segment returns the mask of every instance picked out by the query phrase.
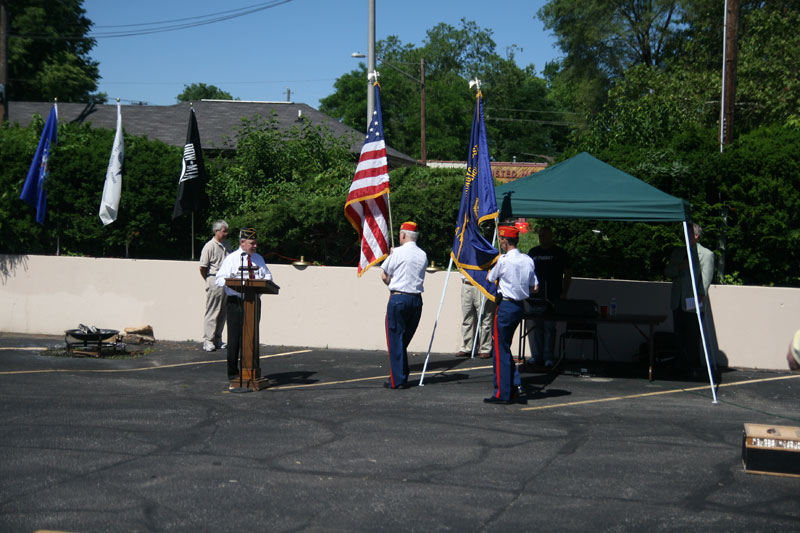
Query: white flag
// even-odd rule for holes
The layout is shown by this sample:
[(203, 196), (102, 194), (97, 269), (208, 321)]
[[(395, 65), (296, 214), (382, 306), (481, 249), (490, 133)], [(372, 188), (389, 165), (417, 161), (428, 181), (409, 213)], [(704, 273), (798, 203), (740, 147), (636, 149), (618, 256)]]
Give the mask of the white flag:
[(119, 102), (117, 102), (117, 127), (112, 150), (107, 170), (103, 193), (99, 212), (99, 216), (104, 224), (107, 225), (116, 220), (121, 192), (122, 171), (124, 148), (121, 112), (121, 108)]

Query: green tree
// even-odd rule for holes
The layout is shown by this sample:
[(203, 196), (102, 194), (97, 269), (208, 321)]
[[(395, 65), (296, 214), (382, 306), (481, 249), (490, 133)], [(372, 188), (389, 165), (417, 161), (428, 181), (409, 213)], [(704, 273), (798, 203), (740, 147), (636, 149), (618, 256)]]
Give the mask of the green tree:
[(184, 85), (184, 91), (175, 98), (179, 102), (187, 102), (196, 101), (204, 99), (231, 100), (238, 100), (238, 98), (233, 98), (231, 94), (213, 85), (207, 85), (204, 83), (193, 83), (190, 85)]
[(7, 92), (9, 100), (49, 101), (55, 98), (65, 102), (91, 102), (102, 103), (106, 101), (106, 93), (95, 93), (99, 76), (98, 63), (90, 58), (89, 53), (96, 43), (95, 39), (87, 37), (92, 23), (85, 15), (81, 0), (62, 0), (55, 2), (48, 0), (7, 0), (10, 19), (9, 56), (9, 84)]
[(190, 254), (190, 224), (188, 216), (173, 222), (171, 218), (181, 163), (181, 150), (158, 141), (126, 135), (122, 189), (118, 219), (105, 227), (99, 219), (98, 214), (108, 160), (115, 131), (91, 128), (87, 125), (59, 124), (59, 143), (54, 147), (49, 164), (47, 217), (43, 226), (34, 223), (35, 210), (18, 198), (44, 125), (41, 117), (36, 117), (28, 128), (12, 127), (0, 128), (0, 185), (4, 191), (0, 196), (0, 253), (54, 254), (59, 246), (62, 254), (121, 257), (156, 258), (188, 258)]
[(607, 94), (607, 100), (602, 110), (592, 120), (589, 128), (581, 138), (581, 149), (593, 152), (615, 145), (626, 145), (646, 147), (658, 147), (669, 143), (672, 138), (691, 127), (712, 126), (718, 119), (718, 106), (709, 106), (708, 102), (718, 96), (718, 89), (713, 82), (713, 77), (709, 72), (678, 69), (672, 73), (653, 67), (638, 65), (628, 69), (622, 77)]
[(345, 140), (336, 137), (324, 127), (314, 126), (307, 121), (288, 132), (279, 129), (273, 117), (254, 121), (244, 121), (236, 136), (237, 145), (231, 158), (219, 158), (210, 162), (209, 196), (211, 201), (209, 219), (224, 216), (234, 229), (252, 226), (258, 228), (262, 251), (269, 261), (283, 262), (303, 256), (327, 264), (343, 264), (345, 256), (352, 251), (355, 235), (343, 214), (344, 203), (354, 170), (353, 159)]
[(800, 47), (800, 33), (796, 30), (800, 25), (800, 2), (770, 2), (768, 6), (748, 12), (739, 44), (740, 48), (737, 77), (737, 120), (743, 122), (745, 130), (763, 124), (786, 124), (789, 119), (800, 117), (800, 57), (796, 52)]
[[(563, 116), (551, 113), (561, 111), (547, 96), (546, 81), (536, 77), (533, 65), (522, 69), (516, 65), (513, 48), (509, 49), (505, 58), (496, 53), (491, 30), (480, 28), (473, 22), (463, 19), (458, 27), (440, 24), (429, 30), (422, 45), (418, 47), (402, 43), (398, 37), (391, 36), (377, 44), (385, 134), (389, 145), (405, 153), (420, 157), (420, 85), (409, 76), (419, 79), (420, 60), (424, 60), (426, 88), (426, 134), (427, 154), (429, 159), (462, 160), (466, 159), (475, 99), (474, 90), (470, 90), (468, 81), (475, 77), (482, 80), (492, 155), (497, 159), (506, 159), (524, 154), (558, 153), (563, 147), (568, 129), (554, 123), (554, 115), (563, 123)], [(364, 124), (366, 66), (362, 63), (359, 68), (340, 77), (335, 84), (335, 92), (322, 100), (321, 110), (361, 131)]]
[(800, 286), (800, 213), (800, 131), (779, 125), (755, 129), (739, 137), (725, 152), (722, 158), (723, 167), (717, 171), (726, 178), (722, 183), (722, 193), (730, 208), (727, 229), (729, 249), (726, 269), (747, 284)]
[(559, 47), (565, 55), (564, 59), (549, 69), (549, 77), (570, 88), (562, 91), (562, 96), (570, 99), (563, 101), (574, 109), (590, 112), (598, 110), (604, 99), (604, 94), (614, 79), (618, 78), (630, 67), (636, 65), (661, 66), (680, 49), (680, 28), (683, 2), (679, 0), (633, 0), (626, 2), (602, 2), (578, 0), (550, 0), (537, 12), (546, 29), (554, 32)]

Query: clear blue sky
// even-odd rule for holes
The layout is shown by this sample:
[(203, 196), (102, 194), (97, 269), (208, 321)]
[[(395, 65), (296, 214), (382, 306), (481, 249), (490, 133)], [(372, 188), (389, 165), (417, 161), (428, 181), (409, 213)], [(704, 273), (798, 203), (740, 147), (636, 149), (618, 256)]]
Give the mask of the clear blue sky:
[[(100, 63), (100, 91), (106, 92), (110, 100), (143, 101), (151, 105), (171, 105), (187, 83), (213, 84), (243, 100), (285, 100), (287, 88), (291, 89), (292, 100), (318, 107), (320, 99), (332, 93), (336, 78), (356, 68), (361, 60), (350, 58), (353, 52), (367, 53), (368, 0), (293, 0), (256, 13), (207, 25), (155, 34), (125, 37), (99, 38), (90, 56)], [(395, 34), (404, 43), (421, 45), (426, 31), (442, 21), (457, 27), (462, 17), (475, 21), (481, 28), (493, 30), (498, 53), (504, 55), (506, 47), (515, 44), (523, 49), (515, 56), (520, 67), (534, 64), (539, 73), (547, 62), (559, 56), (552, 36), (546, 33), (536, 15), (544, 0), (376, 0), (376, 41)], [(139, 0), (132, 2), (113, 0), (85, 0), (83, 6), (94, 25), (92, 32), (139, 30), (142, 26), (110, 27), (198, 17), (261, 4), (265, 0)]]

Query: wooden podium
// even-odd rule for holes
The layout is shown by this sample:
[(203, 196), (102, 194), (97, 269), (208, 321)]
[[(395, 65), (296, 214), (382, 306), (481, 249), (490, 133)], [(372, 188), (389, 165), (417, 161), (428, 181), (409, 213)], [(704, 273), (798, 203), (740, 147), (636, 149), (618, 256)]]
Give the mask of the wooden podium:
[(256, 279), (226, 278), (226, 286), (242, 294), (243, 306), (243, 317), (241, 349), (242, 353), (241, 364), (241, 379), (231, 380), (231, 387), (245, 387), (256, 391), (266, 388), (270, 380), (261, 376), (259, 357), (259, 307), (261, 294), (278, 294), (280, 287), (270, 280)]

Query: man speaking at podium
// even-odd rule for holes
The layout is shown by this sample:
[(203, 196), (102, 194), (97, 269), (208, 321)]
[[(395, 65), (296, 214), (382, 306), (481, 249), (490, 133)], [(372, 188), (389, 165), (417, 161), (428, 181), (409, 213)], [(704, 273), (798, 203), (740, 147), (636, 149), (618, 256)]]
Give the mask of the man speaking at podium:
[[(226, 286), (225, 279), (233, 277), (238, 278), (242, 276), (246, 279), (261, 279), (272, 280), (272, 276), (262, 256), (257, 253), (257, 236), (255, 228), (246, 228), (240, 230), (239, 238), (240, 246), (237, 250), (227, 256), (217, 272), (215, 280), (217, 286), (224, 287), (227, 295), (227, 349), (228, 377), (231, 381), (239, 376), (239, 368), (240, 352), (242, 344), (242, 331), (244, 312), (241, 294)], [(256, 319), (256, 325), (260, 320), (260, 305)]]

